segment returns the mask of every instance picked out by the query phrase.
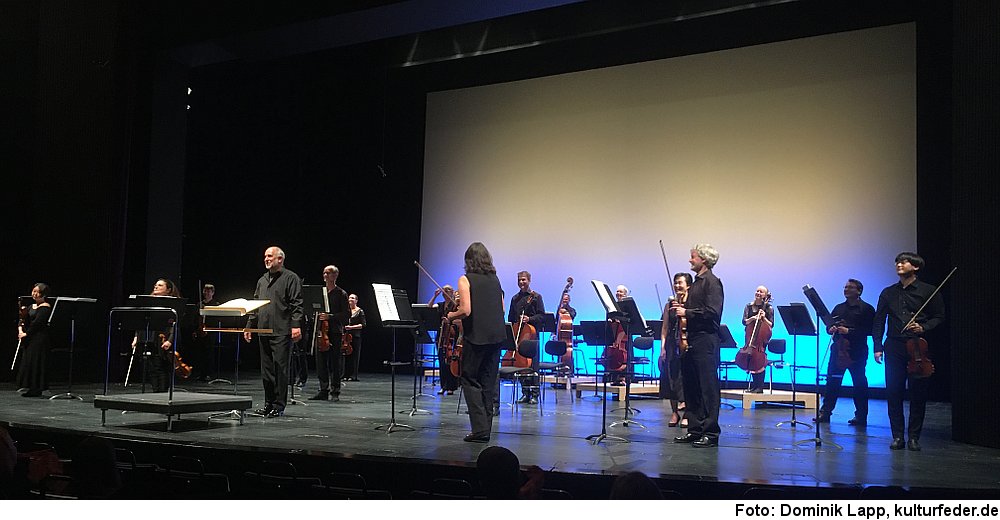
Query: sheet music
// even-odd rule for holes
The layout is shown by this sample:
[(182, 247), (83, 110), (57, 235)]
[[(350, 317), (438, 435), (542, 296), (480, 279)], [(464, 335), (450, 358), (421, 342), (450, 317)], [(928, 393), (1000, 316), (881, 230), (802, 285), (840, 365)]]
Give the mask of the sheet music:
[(592, 283), (601, 301), (605, 308), (607, 313), (611, 313), (617, 310), (614, 299), (609, 290), (609, 287), (604, 282), (597, 280), (591, 280)]
[(238, 298), (226, 302), (217, 306), (205, 306), (199, 313), (204, 316), (244, 316), (248, 313), (270, 303), (270, 300), (249, 300), (242, 298)]
[(372, 285), (374, 290), (377, 307), (382, 321), (396, 321), (400, 320), (391, 286), (386, 284), (373, 283)]

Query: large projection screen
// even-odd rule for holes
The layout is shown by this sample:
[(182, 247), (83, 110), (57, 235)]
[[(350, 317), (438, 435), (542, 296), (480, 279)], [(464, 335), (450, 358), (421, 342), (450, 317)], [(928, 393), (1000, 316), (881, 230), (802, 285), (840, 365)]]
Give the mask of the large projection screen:
[[(882, 288), (895, 282), (893, 259), (898, 252), (916, 248), (915, 131), (915, 40), (913, 24), (902, 24), (541, 78), (428, 94), (420, 261), (443, 283), (454, 283), (463, 271), (463, 252), (472, 241), (483, 241), (492, 253), (508, 299), (516, 290), (516, 272), (532, 272), (532, 288), (542, 293), (547, 308), (552, 310), (569, 275), (577, 281), (571, 295), (580, 321), (605, 318), (590, 279), (628, 286), (647, 319), (658, 319), (670, 290), (658, 242), (664, 242), (671, 272), (687, 270), (690, 246), (707, 241), (722, 253), (715, 271), (727, 290), (723, 319), (742, 343), (742, 310), (760, 284), (770, 287), (777, 305), (805, 301), (802, 285), (814, 285), (830, 308), (843, 300), (842, 288), (848, 277), (864, 282), (863, 299), (874, 305)], [(816, 338), (799, 337), (797, 357), (799, 364), (815, 364)], [(884, 387), (882, 367), (869, 363), (870, 383)], [(422, 276), (418, 300), (428, 298), (434, 286)], [(778, 318), (774, 337), (789, 337)], [(787, 371), (776, 371), (775, 381), (788, 381)], [(830, 338), (821, 334), (821, 358)], [(798, 377), (812, 382), (813, 374), (801, 371)]]

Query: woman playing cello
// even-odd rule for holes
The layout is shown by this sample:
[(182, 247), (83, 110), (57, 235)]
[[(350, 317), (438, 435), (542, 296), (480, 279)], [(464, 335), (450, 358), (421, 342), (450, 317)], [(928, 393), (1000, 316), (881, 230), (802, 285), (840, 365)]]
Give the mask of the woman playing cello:
[[(454, 395), (454, 391), (458, 389), (458, 378), (451, 371), (449, 367), (450, 362), (448, 349), (441, 345), (442, 337), (439, 337), (438, 351), (440, 388), (438, 394)], [(455, 299), (455, 293), (453, 287), (449, 285), (445, 285), (440, 289), (436, 289), (432, 297), (428, 302), (428, 306), (437, 308), (443, 320), (449, 312), (456, 310), (452, 303)], [(439, 304), (435, 303), (439, 295), (443, 295), (444, 301)], [(445, 324), (444, 327), (456, 327), (452, 324)], [(444, 337), (444, 330), (440, 330), (439, 335)]]
[[(768, 302), (769, 290), (762, 285), (757, 287), (755, 293), (754, 300), (746, 305), (744, 310), (742, 323), (748, 330), (752, 328), (756, 325), (759, 327), (765, 327), (769, 330), (773, 328), (774, 316), (774, 311), (772, 305)], [(764, 386), (764, 367), (751, 372), (752, 382), (750, 388), (745, 392), (752, 393), (762, 393)], [(759, 315), (763, 322), (758, 325), (756, 322)], [(745, 341), (750, 341), (749, 334)]]

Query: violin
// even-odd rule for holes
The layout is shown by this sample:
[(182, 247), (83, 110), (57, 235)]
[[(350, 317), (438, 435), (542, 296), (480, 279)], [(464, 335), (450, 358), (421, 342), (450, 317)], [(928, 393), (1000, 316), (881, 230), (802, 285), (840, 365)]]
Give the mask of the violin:
[(746, 332), (747, 344), (738, 351), (735, 361), (738, 367), (748, 372), (758, 372), (764, 368), (767, 362), (765, 348), (772, 335), (772, 327), (765, 320), (764, 310), (772, 298), (772, 294), (767, 294), (763, 299), (761, 307), (752, 323), (747, 323)]
[[(687, 319), (686, 315), (680, 317), (678, 320), (678, 350), (682, 355), (688, 348)], [(679, 296), (677, 300), (680, 306), (685, 306), (686, 304), (688, 293), (684, 292)]]
[[(572, 338), (573, 332), (573, 320), (563, 303), (563, 297), (560, 297), (560, 303), (556, 313), (558, 320), (556, 337), (558, 341), (565, 342), (567, 347), (566, 352), (560, 359), (560, 363), (568, 367), (571, 372), (574, 368), (574, 364), (572, 352), (573, 344)], [(563, 296), (567, 295), (572, 287), (574, 281), (572, 277), (568, 277), (566, 286), (562, 292)]]
[[(935, 368), (928, 355), (928, 343), (923, 337), (912, 337), (907, 340), (905, 344), (908, 356), (907, 369), (907, 373), (916, 378), (925, 378), (931, 376), (934, 372)], [(906, 331), (910, 326), (916, 322), (918, 316), (940, 290), (948, 281), (957, 269), (957, 267), (953, 267), (949, 273), (941, 283), (935, 289), (927, 299), (904, 326), (902, 331)]]
[(316, 323), (315, 344), (319, 352), (326, 352), (330, 349), (331, 345), (329, 337), (329, 321), (327, 313), (316, 313)]

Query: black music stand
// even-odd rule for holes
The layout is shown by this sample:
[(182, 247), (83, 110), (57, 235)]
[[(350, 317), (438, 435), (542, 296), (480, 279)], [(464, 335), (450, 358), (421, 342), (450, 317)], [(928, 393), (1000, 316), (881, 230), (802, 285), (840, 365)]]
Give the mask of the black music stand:
[[(133, 306), (112, 308), (109, 314), (109, 324), (104, 394), (108, 395), (109, 387), (112, 330), (131, 331), (144, 331), (144, 337), (149, 338), (152, 331), (161, 331), (174, 330), (174, 338), (178, 339), (177, 321), (179, 318), (178, 309), (169, 306), (172, 302), (168, 302), (166, 297), (138, 297), (134, 296), (129, 300), (137, 304)], [(174, 387), (174, 368), (171, 362), (171, 376), (168, 388), (168, 397), (172, 399)], [(130, 357), (130, 372), (135, 354), (134, 349)], [(142, 393), (145, 393), (145, 381), (142, 381)], [(131, 373), (126, 375), (125, 388)], [(162, 300), (151, 300), (145, 298), (162, 298)], [(184, 302), (178, 302), (182, 308)], [(176, 349), (176, 342), (172, 348)]]
[(418, 327), (417, 321), (413, 318), (409, 300), (405, 291), (400, 289), (394, 289), (386, 284), (372, 283), (382, 326), (392, 329), (393, 335), (392, 358), (383, 364), (390, 366), (391, 378), (391, 400), (390, 423), (377, 426), (375, 430), (385, 430), (387, 434), (391, 434), (394, 429), (406, 429), (412, 431), (416, 429), (408, 425), (397, 423), (395, 419), (395, 375), (396, 367), (407, 365), (411, 363), (397, 361), (397, 330), (402, 329), (413, 331)]
[(645, 335), (648, 331), (648, 326), (642, 316), (633, 298), (625, 297), (617, 302), (622, 316), (617, 318), (622, 325), (626, 335), (626, 363), (624, 407), (614, 410), (624, 410), (623, 420), (611, 423), (610, 427), (621, 426), (628, 427), (634, 425), (644, 429), (647, 428), (640, 423), (631, 419), (636, 413), (641, 413), (640, 409), (633, 409), (630, 405), (630, 392), (631, 384), (635, 374), (634, 369), (633, 335)]
[[(786, 306), (778, 306), (778, 310), (786, 329), (793, 337), (793, 354), (791, 379), (792, 395), (792, 415), (790, 420), (777, 423), (776, 426), (780, 427), (784, 424), (789, 424), (793, 427), (801, 425), (812, 428), (810, 424), (796, 420), (796, 374), (798, 367), (796, 360), (797, 356), (797, 336), (818, 336), (816, 328), (804, 303), (791, 303)], [(820, 403), (816, 403), (817, 408)]]
[[(602, 430), (600, 434), (594, 434), (586, 436), (586, 440), (592, 440), (594, 445), (598, 444), (603, 440), (607, 439), (620, 441), (628, 443), (631, 441), (622, 437), (615, 436), (607, 434), (607, 372), (606, 367), (602, 374)], [(598, 296), (606, 310), (608, 319), (626, 319), (626, 316), (618, 309), (618, 304), (611, 295), (610, 287), (606, 284), (597, 280), (592, 280), (592, 284), (597, 292)], [(608, 344), (606, 337), (604, 345)], [(627, 367), (628, 358), (626, 358), (626, 369)]]
[(83, 398), (72, 392), (73, 372), (73, 366), (76, 338), (76, 320), (81, 318), (93, 320), (97, 300), (90, 298), (79, 298), (57, 297), (50, 314), (48, 322), (50, 329), (68, 324), (70, 332), (68, 380), (68, 387), (66, 392), (53, 395), (48, 399), (76, 399), (83, 402)]
[[(738, 346), (728, 326), (724, 323), (720, 323), (720, 328), (718, 334), (720, 341), (720, 353), (722, 348), (727, 348), (738, 349)], [(722, 361), (720, 356), (720, 362), (718, 367), (720, 379), (724, 379), (727, 384), (725, 388), (728, 388), (728, 369), (736, 365), (735, 361)], [(720, 406), (726, 406), (730, 409), (735, 409), (735, 405), (725, 402), (720, 402)]]
[[(820, 387), (820, 341), (819, 334), (817, 334), (816, 341), (816, 370), (815, 387), (817, 391), (817, 399), (815, 409), (815, 416), (814, 421), (816, 425), (814, 438), (796, 442), (795, 445), (803, 444), (811, 441), (817, 449), (823, 444), (819, 419), (820, 413), (820, 396), (818, 392)], [(815, 289), (808, 284), (803, 287), (803, 292), (816, 312), (817, 322), (822, 320), (827, 329), (835, 324), (836, 318), (831, 314)], [(831, 440), (827, 443), (838, 449), (844, 449), (839, 445)], [(829, 384), (829, 374), (827, 377), (827, 384)]]
[(426, 356), (423, 345), (431, 344), (435, 345), (432, 365), (438, 372), (438, 377), (432, 380), (432, 386), (437, 385), (440, 378), (440, 371), (447, 369), (446, 367), (442, 367), (439, 362), (440, 352), (437, 351), (436, 338), (431, 338), (429, 332), (433, 330), (437, 333), (440, 333), (441, 319), (441, 315), (438, 308), (424, 304), (419, 304), (415, 303), (410, 305), (412, 313), (417, 322), (418, 326), (415, 330), (415, 348), (420, 345), (419, 350), (421, 362)]
[[(601, 321), (581, 321), (579, 325), (580, 330), (580, 334), (583, 338), (583, 342), (590, 346), (596, 347), (607, 346), (608, 334), (607, 329), (608, 327), (606, 319)], [(587, 396), (596, 399), (600, 398), (597, 387), (597, 379), (596, 366), (603, 358), (597, 355), (595, 350), (595, 356), (591, 359), (595, 361), (594, 385), (594, 392), (593, 396)]]

